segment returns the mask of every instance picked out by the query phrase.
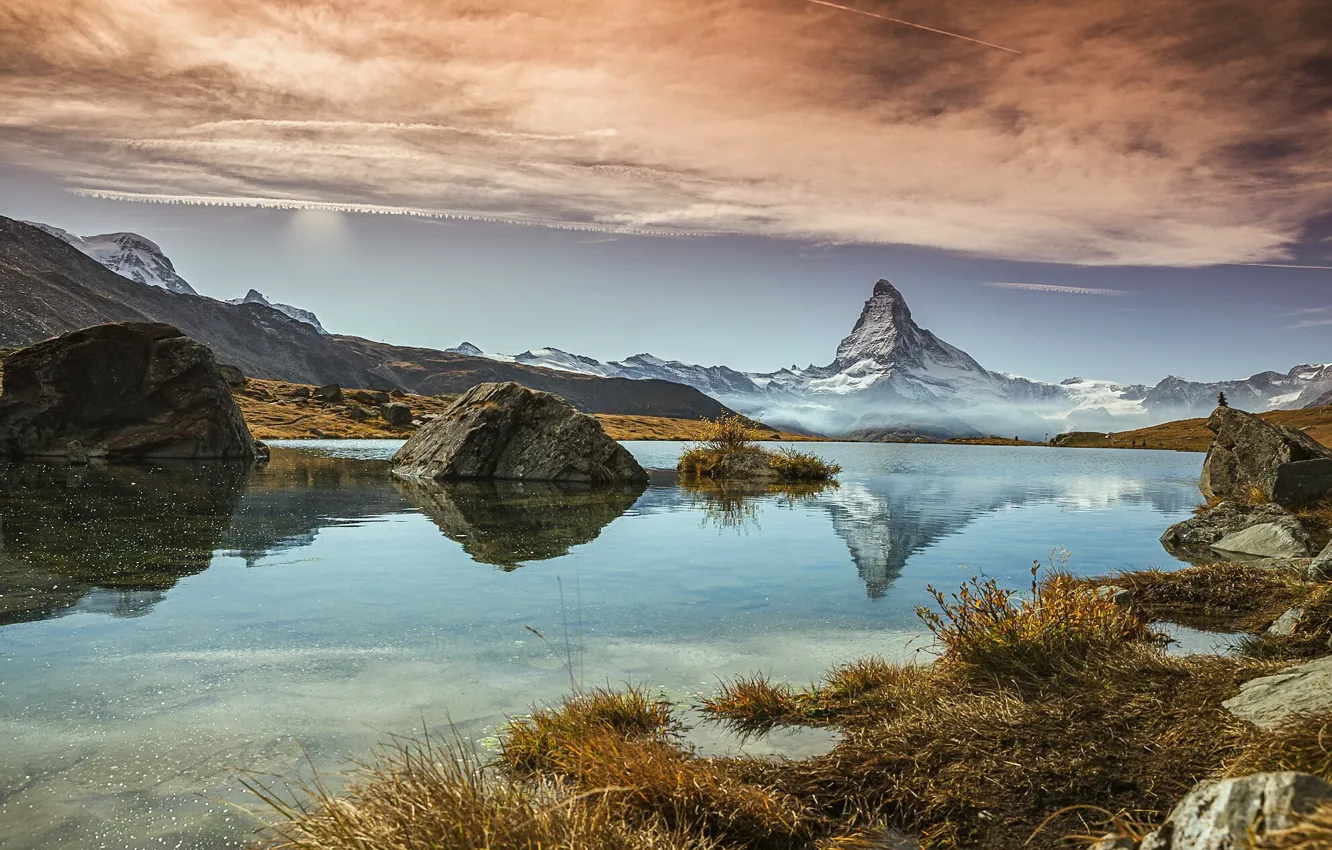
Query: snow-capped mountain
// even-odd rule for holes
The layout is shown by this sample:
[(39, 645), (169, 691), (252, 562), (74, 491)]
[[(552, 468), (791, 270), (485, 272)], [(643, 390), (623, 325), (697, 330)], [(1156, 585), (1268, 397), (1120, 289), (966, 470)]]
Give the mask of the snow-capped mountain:
[(178, 275), (172, 263), (157, 244), (135, 233), (121, 232), (82, 237), (56, 227), (36, 222), (24, 222), (59, 238), (114, 272), (132, 280), (182, 294), (199, 295), (188, 283)]
[(244, 298), (228, 300), (233, 304), (259, 304), (276, 310), (298, 321), (311, 325), (321, 334), (328, 334), (313, 312), (289, 305), (270, 301), (261, 293), (254, 289), (250, 289)]
[(583, 374), (636, 379), (662, 379), (690, 385), (734, 409), (773, 425), (825, 434), (880, 438), (960, 436), (996, 433), (1034, 438), (1070, 430), (1123, 430), (1207, 413), (1214, 407), (1218, 392), (1225, 391), (1231, 405), (1255, 411), (1306, 406), (1332, 389), (1332, 365), (1302, 365), (1284, 375), (1270, 371), (1239, 381), (1200, 383), (1169, 376), (1154, 387), (1078, 377), (1054, 385), (986, 369), (970, 355), (917, 325), (901, 293), (889, 281), (879, 280), (850, 334), (841, 341), (830, 365), (785, 368), (769, 373), (745, 373), (723, 366), (697, 366), (641, 354), (618, 361), (603, 362), (550, 347), (511, 356), (488, 354), (468, 342), (450, 351)]

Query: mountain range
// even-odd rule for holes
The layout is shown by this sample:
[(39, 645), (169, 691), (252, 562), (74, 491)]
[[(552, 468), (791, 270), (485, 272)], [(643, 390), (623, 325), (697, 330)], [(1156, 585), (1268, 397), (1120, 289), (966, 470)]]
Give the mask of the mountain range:
[(1035, 439), (1070, 430), (1125, 430), (1209, 413), (1222, 391), (1232, 406), (1253, 411), (1307, 407), (1332, 402), (1332, 364), (1307, 364), (1232, 381), (1197, 382), (1170, 375), (1153, 386), (1077, 377), (1053, 384), (986, 369), (975, 358), (917, 324), (901, 292), (887, 280), (877, 281), (850, 333), (839, 343), (829, 365), (785, 368), (761, 373), (664, 360), (647, 353), (607, 362), (553, 348), (538, 348), (515, 355), (492, 354), (466, 342), (444, 351), (396, 346), (327, 333), (313, 312), (272, 302), (253, 289), (243, 298), (224, 303), (197, 294), (156, 244), (132, 232), (80, 237), (49, 225), (19, 223), (0, 217), (0, 345), (21, 345), (95, 322), (151, 319), (173, 323), (252, 376), (303, 382), (401, 388), (424, 394), (462, 391), (483, 380), (508, 380), (559, 393), (589, 412), (698, 418), (735, 410), (776, 427), (808, 433), (869, 440), (983, 436), (992, 433)]
[(338, 383), (349, 387), (399, 389), (425, 395), (461, 392), (486, 381), (513, 381), (561, 395), (584, 412), (693, 419), (723, 415), (728, 408), (694, 388), (673, 382), (602, 378), (421, 348), (396, 346), (351, 336), (321, 333), (310, 323), (295, 319), (273, 306), (252, 300), (230, 303), (153, 284), (115, 272), (62, 237), (40, 228), (0, 216), (0, 347), (22, 347), (86, 326), (108, 322), (166, 322), (210, 347), (221, 362), (239, 367), (248, 376), (312, 384)]
[(1252, 411), (1312, 407), (1332, 389), (1332, 364), (1303, 364), (1286, 373), (1264, 372), (1245, 379), (1217, 382), (1196, 382), (1170, 375), (1153, 386), (1074, 377), (1054, 385), (986, 369), (969, 354), (917, 325), (901, 292), (887, 280), (879, 280), (849, 335), (842, 340), (828, 366), (790, 367), (767, 373), (745, 373), (723, 366), (697, 366), (641, 354), (609, 363), (551, 348), (534, 349), (512, 356), (487, 353), (468, 342), (449, 350), (497, 360), (597, 376), (671, 380), (691, 385), (737, 410), (778, 427), (869, 439), (1012, 434), (1034, 439), (1069, 430), (1127, 430), (1176, 419), (1207, 415), (1222, 391), (1233, 406)]

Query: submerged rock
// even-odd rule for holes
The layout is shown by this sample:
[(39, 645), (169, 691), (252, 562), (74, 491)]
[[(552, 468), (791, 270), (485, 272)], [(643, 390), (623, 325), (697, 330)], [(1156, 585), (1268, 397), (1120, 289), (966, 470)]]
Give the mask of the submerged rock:
[(581, 413), (558, 396), (509, 382), (481, 384), (471, 389), (434, 420), (419, 429), (392, 458), (393, 470), (396, 475), (440, 480), (461, 479), (489, 479), (605, 483), (646, 483), (649, 475), (623, 446), (608, 437), (596, 419)]
[(61, 458), (80, 463), (92, 458), (127, 459), (172, 459), (253, 458), (257, 451), (239, 408), (210, 350), (169, 325), (152, 323), (104, 324), (73, 332), (16, 352), (7, 358), (0, 401), (0, 455)]
[(1299, 817), (1332, 800), (1332, 785), (1313, 775), (1293, 772), (1272, 772), (1199, 783), (1173, 809), (1162, 827), (1144, 837), (1137, 850), (1240, 850), (1255, 846), (1254, 839), (1295, 825)]
[[(1274, 728), (1295, 714), (1320, 714), (1332, 711), (1332, 655), (1307, 662), (1272, 675), (1256, 678), (1243, 683), (1238, 694), (1225, 702), (1224, 706), (1234, 715), (1265, 729)], [(1292, 630), (1298, 626), (1297, 622), (1291, 624)]]
[(1216, 435), (1205, 460), (1200, 481), (1200, 489), (1205, 497), (1251, 502), (1259, 492), (1265, 500), (1287, 507), (1295, 507), (1315, 501), (1332, 492), (1332, 451), (1302, 432), (1268, 422), (1255, 415), (1229, 407), (1218, 407), (1208, 419), (1207, 427)]

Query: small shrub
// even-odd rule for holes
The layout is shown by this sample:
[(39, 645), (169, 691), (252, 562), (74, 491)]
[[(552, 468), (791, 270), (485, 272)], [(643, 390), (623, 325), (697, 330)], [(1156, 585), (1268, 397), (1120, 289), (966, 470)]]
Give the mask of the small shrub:
[(723, 454), (759, 450), (755, 444), (761, 438), (761, 433), (752, 421), (736, 414), (725, 414), (715, 419), (703, 419), (700, 429), (699, 440), (705, 447), (713, 452)]
[(1247, 504), (1255, 506), (1269, 504), (1270, 499), (1265, 491), (1259, 485), (1250, 485), (1247, 489), (1245, 495), (1245, 500)]
[(770, 465), (784, 481), (825, 481), (833, 478), (842, 471), (840, 465), (829, 463), (811, 453), (797, 450), (788, 447), (768, 457)]
[(926, 588), (936, 600), (938, 612), (918, 606), (917, 613), (944, 648), (943, 662), (966, 665), (985, 672), (1009, 674), (1021, 672), (1039, 675), (1081, 658), (1096, 649), (1117, 649), (1131, 641), (1145, 642), (1153, 637), (1144, 619), (1134, 611), (1097, 594), (1092, 587), (1059, 570), (1038, 581), (1039, 562), (1034, 562), (1030, 596), (1021, 599), (1016, 591), (1001, 588), (994, 579), (973, 578), (949, 598), (932, 586)]

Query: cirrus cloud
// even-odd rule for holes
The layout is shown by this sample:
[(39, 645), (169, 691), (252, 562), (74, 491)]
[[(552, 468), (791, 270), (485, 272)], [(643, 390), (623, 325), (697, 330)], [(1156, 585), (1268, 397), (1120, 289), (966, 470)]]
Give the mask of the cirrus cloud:
[[(662, 235), (735, 233), (833, 243), (907, 244), (1009, 259), (1079, 263), (1184, 266), (1282, 261), (1309, 221), (1332, 206), (1328, 107), (1332, 102), (1332, 71), (1325, 54), (1332, 16), (1320, 0), (1148, 0), (1135, 4), (1071, 4), (1050, 0), (981, 4), (950, 0), (863, 0), (854, 14), (823, 4), (761, 0), (310, 0), (278, 4), (262, 0), (9, 0), (0, 11), (0, 156), (105, 197), (173, 202), (317, 205)], [(964, 35), (1022, 51), (1019, 56), (951, 36)]]
[(1027, 282), (985, 282), (980, 285), (987, 287), (1043, 293), (1073, 295), (1109, 297), (1121, 297), (1132, 294), (1128, 291), (1115, 289), (1083, 287)]

